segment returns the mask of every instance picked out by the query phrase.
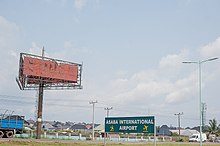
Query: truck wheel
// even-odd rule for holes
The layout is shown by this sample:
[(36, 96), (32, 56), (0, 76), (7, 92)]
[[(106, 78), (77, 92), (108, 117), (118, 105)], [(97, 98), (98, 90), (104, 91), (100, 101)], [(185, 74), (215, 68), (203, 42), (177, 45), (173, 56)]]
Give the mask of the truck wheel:
[(7, 139), (8, 138), (12, 138), (13, 136), (13, 131), (7, 131), (6, 134)]
[(0, 137), (1, 139), (4, 135), (4, 132), (2, 131), (0, 131)]

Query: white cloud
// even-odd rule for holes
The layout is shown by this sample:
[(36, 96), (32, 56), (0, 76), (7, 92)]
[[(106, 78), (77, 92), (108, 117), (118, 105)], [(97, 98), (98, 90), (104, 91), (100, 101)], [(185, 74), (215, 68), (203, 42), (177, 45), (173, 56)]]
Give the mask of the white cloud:
[(194, 94), (197, 88), (198, 81), (197, 78), (199, 78), (195, 75), (197, 75), (194, 71), (189, 77), (182, 79), (178, 80), (174, 83), (173, 84), (173, 89), (168, 94), (167, 92), (166, 100), (165, 98), (166, 103), (171, 104), (177, 104), (188, 101)]
[(22, 113), (23, 114), (27, 113), (32, 105), (28, 104), (24, 104), (27, 106), (24, 106), (22, 102), (14, 102), (14, 100), (19, 101), (20, 101), (19, 97), (15, 97), (17, 98), (12, 100), (10, 96), (6, 96), (6, 97), (3, 95), (16, 95), (18, 96), (23, 93), (21, 93), (17, 84), (16, 83), (15, 78), (17, 77), (18, 73), (19, 52), (18, 48), (20, 43), (22, 39), (22, 33), (19, 26), (15, 23), (8, 20), (7, 18), (0, 16), (0, 57), (2, 61), (0, 63), (1, 68), (0, 71), (0, 91), (2, 104), (1, 105), (1, 109), (8, 109), (12, 111), (15, 111), (16, 115)]
[(181, 65), (181, 64), (184, 59), (188, 55), (189, 51), (190, 50), (184, 49), (182, 50), (181, 50), (180, 54), (173, 54), (167, 55), (167, 56), (162, 58), (160, 61), (159, 66), (161, 68), (165, 68), (176, 69), (182, 66)]
[(0, 92), (2, 91), (2, 92), (9, 86), (11, 86), (8, 83), (14, 80), (17, 73), (16, 67), (18, 66), (17, 61), (19, 54), (18, 56), (17, 49), (16, 51), (19, 35), (20, 28), (13, 22), (8, 21), (7, 19), (1, 16), (0, 17), (0, 52), (1, 50), (0, 56), (1, 60), (0, 65), (2, 69), (0, 71), (1, 76), (0, 77), (1, 82), (0, 83), (1, 87)]
[(213, 42), (209, 43), (209, 44), (202, 47), (200, 51), (202, 56), (203, 57), (207, 58), (211, 57), (220, 56), (220, 37), (219, 37)]
[[(148, 69), (144, 71), (138, 72), (133, 75), (129, 77), (121, 75), (115, 80), (111, 82), (112, 87), (112, 94), (108, 95), (114, 102), (112, 100), (112, 104), (120, 103), (119, 107), (124, 106), (134, 109), (138, 111), (143, 111), (149, 108), (153, 113), (162, 114), (168, 114), (176, 112), (176, 109), (185, 111), (184, 112), (192, 117), (193, 115), (192, 111), (197, 111), (198, 89), (198, 65), (194, 63), (191, 67), (181, 63), (186, 60), (192, 56), (192, 51), (188, 49), (182, 49), (179, 53), (175, 54), (169, 54), (160, 60), (158, 66), (152, 69)], [(206, 70), (203, 70), (202, 75), (203, 80), (202, 84), (202, 88), (204, 88), (206, 84), (216, 82), (218, 82), (219, 74), (220, 70), (217, 62), (210, 66), (206, 66)], [(217, 40), (202, 48), (204, 55), (216, 55), (220, 53), (218, 48), (220, 40), (219, 37)], [(206, 87), (205, 91), (214, 93), (213, 89)], [(207, 97), (212, 96), (212, 98), (216, 98), (215, 95), (211, 95), (208, 93)]]
[(29, 50), (29, 53), (32, 54), (41, 56), (42, 54), (43, 45), (41, 48), (39, 45), (36, 44), (38, 43), (32, 42), (32, 46)]
[(72, 41), (65, 41), (64, 44), (64, 48), (73, 48), (73, 44)]
[(81, 10), (86, 4), (86, 0), (75, 0), (74, 2), (74, 6), (77, 10)]
[(59, 52), (55, 52), (51, 54), (49, 54), (53, 57), (61, 59), (63, 58), (72, 59), (74, 54), (76, 56), (80, 56), (80, 55), (89, 53), (89, 50), (87, 48), (83, 48), (77, 47), (76, 43), (73, 42), (75, 41), (69, 40), (68, 41), (64, 41), (63, 44), (63, 49), (58, 51)]
[[(188, 76), (181, 77), (180, 73), (181, 74), (184, 68), (183, 69), (182, 61), (188, 57), (189, 51), (190, 50), (184, 49), (178, 54), (171, 54), (166, 56), (161, 59), (159, 64), (156, 68), (144, 71), (138, 72), (129, 78), (125, 78), (121, 77), (111, 82), (113, 92), (110, 96), (114, 97), (114, 103), (120, 103), (124, 105), (131, 106), (136, 106), (137, 108), (144, 107), (150, 107), (156, 110), (155, 105), (158, 107), (165, 108), (172, 106), (172, 104), (181, 104), (191, 100), (189, 99), (195, 95), (197, 87), (197, 73), (193, 72)], [(173, 79), (173, 77), (174, 76), (177, 78)]]
[(19, 30), (20, 30), (18, 26), (14, 23), (9, 21), (3, 17), (1, 15), (0, 18), (0, 31), (1, 29), (0, 34), (0, 46), (3, 47), (7, 47), (3, 49), (6, 49), (7, 48), (9, 43), (13, 43), (9, 41), (14, 40), (15, 40), (16, 37), (18, 37)]

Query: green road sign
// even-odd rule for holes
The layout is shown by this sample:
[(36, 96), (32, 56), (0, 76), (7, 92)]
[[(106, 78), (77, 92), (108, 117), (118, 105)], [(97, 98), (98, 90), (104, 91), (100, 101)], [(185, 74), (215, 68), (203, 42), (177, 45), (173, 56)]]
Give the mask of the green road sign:
[(154, 116), (148, 116), (146, 117), (111, 117), (105, 118), (105, 132), (123, 133), (154, 133), (154, 125), (155, 121)]

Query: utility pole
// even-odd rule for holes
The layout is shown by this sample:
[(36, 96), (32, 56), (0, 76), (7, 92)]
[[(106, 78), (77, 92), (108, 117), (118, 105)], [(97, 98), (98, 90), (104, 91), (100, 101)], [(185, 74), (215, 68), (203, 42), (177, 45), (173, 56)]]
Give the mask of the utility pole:
[(207, 104), (206, 103), (202, 103), (202, 129), (205, 127), (206, 123), (206, 118)]
[(107, 117), (109, 117), (109, 111), (113, 109), (113, 107), (105, 107), (107, 108), (103, 108), (107, 111)]
[(91, 127), (93, 128), (92, 131), (92, 140), (94, 140), (94, 112), (95, 104), (99, 102), (96, 100), (97, 101), (92, 101), (88, 103), (93, 105), (93, 110), (92, 123), (93, 126)]
[(183, 115), (183, 111), (182, 113), (178, 113), (173, 115), (178, 116), (178, 123), (179, 135), (180, 137), (180, 116)]

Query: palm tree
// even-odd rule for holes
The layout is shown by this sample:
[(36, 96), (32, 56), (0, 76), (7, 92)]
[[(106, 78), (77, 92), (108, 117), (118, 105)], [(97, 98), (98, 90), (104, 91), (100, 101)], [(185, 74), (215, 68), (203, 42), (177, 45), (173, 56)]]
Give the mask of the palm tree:
[(220, 123), (218, 126), (218, 137), (220, 134)]
[(214, 134), (218, 136), (219, 134), (219, 127), (217, 123), (217, 120), (214, 118), (213, 120), (209, 120), (209, 134)]

